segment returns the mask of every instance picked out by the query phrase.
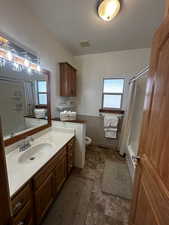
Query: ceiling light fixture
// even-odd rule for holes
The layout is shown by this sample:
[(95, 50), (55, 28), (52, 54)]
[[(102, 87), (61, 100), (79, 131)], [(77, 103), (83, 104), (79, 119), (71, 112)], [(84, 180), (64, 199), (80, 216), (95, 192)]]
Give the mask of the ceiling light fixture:
[(120, 9), (120, 4), (119, 0), (101, 0), (100, 2), (99, 0), (98, 7), (98, 14), (102, 19), (106, 21), (110, 21), (119, 13)]

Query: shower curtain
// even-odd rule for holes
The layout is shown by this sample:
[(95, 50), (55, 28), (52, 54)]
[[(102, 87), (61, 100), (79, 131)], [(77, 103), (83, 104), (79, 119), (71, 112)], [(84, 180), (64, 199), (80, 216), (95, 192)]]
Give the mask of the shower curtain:
[(135, 156), (138, 154), (139, 142), (141, 130), (143, 114), (144, 102), (145, 96), (145, 92), (146, 86), (147, 76), (142, 76), (141, 78), (136, 81), (135, 88), (136, 91), (134, 104), (133, 107), (134, 111), (132, 112), (131, 123), (129, 134), (128, 144), (134, 156)]
[(133, 155), (137, 155), (138, 152), (139, 142), (141, 127), (143, 113), (143, 109), (145, 94), (146, 85), (147, 77), (147, 73), (142, 73), (144, 74), (137, 79), (131, 82), (130, 81), (129, 92), (129, 97), (127, 111), (125, 116), (120, 139), (120, 154), (123, 155), (123, 154), (128, 152), (128, 148), (129, 148), (133, 151), (132, 152)]
[(119, 145), (120, 153), (121, 155), (125, 155), (123, 154), (125, 153), (127, 149), (125, 148), (127, 147), (126, 145), (128, 142), (130, 131), (130, 125), (133, 108), (133, 105), (136, 92), (135, 86), (136, 88), (135, 82), (136, 81), (132, 82), (131, 82), (129, 86), (128, 102), (126, 111), (123, 123), (122, 130), (120, 138), (120, 147)]
[(24, 82), (25, 94), (25, 116), (30, 116), (34, 114), (35, 102), (34, 85), (33, 81), (26, 81)]

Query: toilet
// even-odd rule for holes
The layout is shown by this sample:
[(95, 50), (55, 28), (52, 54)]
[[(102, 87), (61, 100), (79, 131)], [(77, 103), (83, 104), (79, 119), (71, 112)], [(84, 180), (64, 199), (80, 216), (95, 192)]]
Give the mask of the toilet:
[(87, 146), (91, 145), (92, 141), (92, 139), (91, 138), (86, 136), (85, 138), (85, 142), (86, 146)]

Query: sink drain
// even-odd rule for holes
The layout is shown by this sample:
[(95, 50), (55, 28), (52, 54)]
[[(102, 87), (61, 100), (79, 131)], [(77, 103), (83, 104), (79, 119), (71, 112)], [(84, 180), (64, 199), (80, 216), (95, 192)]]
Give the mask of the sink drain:
[(36, 157), (31, 157), (30, 160), (34, 160), (35, 158)]

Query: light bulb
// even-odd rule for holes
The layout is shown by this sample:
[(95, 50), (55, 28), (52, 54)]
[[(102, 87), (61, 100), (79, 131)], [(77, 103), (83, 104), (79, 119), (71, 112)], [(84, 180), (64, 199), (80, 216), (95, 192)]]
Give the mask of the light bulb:
[(98, 13), (99, 15), (103, 20), (108, 21), (112, 20), (119, 12), (120, 8), (120, 4), (119, 0), (105, 0), (99, 5), (98, 9)]
[(27, 67), (29, 67), (30, 63), (26, 58), (24, 61), (24, 65)]
[(14, 62), (13, 65), (14, 66), (17, 71), (19, 67), (18, 63)]
[(32, 70), (29, 66), (28, 68), (28, 73), (31, 73), (32, 71)]
[(6, 56), (9, 61), (12, 61), (13, 57), (12, 53), (10, 52), (12, 51), (7, 51)]
[(41, 68), (39, 64), (37, 67), (37, 71), (40, 72), (41, 70)]

